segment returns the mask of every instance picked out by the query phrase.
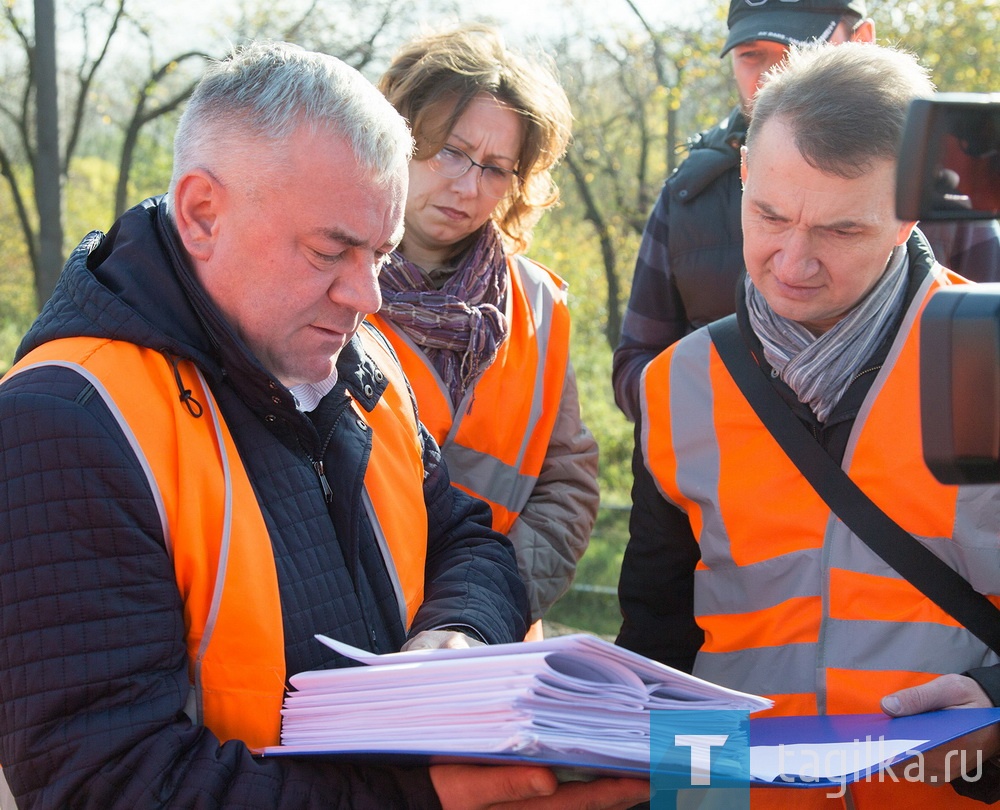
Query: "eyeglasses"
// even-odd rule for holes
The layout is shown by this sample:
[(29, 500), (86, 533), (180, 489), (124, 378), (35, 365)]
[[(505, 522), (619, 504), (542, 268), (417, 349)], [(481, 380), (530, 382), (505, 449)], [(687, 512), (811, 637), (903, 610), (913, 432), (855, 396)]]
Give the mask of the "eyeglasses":
[(515, 171), (493, 165), (485, 165), (477, 162), (462, 150), (450, 145), (445, 145), (426, 162), (435, 173), (447, 178), (454, 179), (464, 176), (473, 167), (480, 168), (479, 186), (483, 193), (495, 199), (502, 199), (515, 187), (521, 176)]

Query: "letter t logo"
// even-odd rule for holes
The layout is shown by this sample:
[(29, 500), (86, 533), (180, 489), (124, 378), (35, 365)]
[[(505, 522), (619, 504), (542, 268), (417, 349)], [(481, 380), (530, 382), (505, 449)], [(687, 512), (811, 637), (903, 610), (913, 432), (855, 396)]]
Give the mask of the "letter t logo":
[(750, 810), (750, 772), (749, 715), (748, 711), (705, 709), (658, 709), (650, 712), (650, 774), (654, 793), (651, 803), (652, 810), (673, 810), (677, 791), (712, 791), (714, 798), (699, 806), (710, 806), (716, 810)]
[[(711, 748), (723, 746), (728, 739), (728, 735), (684, 734), (674, 736), (674, 746), (690, 747), (691, 761), (691, 785), (708, 785), (712, 782), (710, 776), (706, 771), (710, 768), (711, 758)], [(704, 767), (700, 770), (695, 767), (702, 762)]]

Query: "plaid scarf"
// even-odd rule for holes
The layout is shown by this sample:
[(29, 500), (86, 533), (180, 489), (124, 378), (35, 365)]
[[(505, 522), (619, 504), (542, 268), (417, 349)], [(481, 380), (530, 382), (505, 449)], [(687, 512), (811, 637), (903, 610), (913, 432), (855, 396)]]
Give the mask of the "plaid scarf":
[(776, 315), (746, 274), (745, 281), (746, 299), (751, 326), (761, 341), (765, 357), (780, 377), (796, 394), (801, 402), (808, 404), (820, 422), (825, 422), (861, 367), (887, 334), (906, 293), (908, 260), (905, 246), (898, 246), (892, 253), (884, 273), (873, 289), (841, 320), (826, 332), (817, 337), (799, 323)]
[(423, 271), (397, 251), (392, 253), (383, 267), (379, 279), (383, 300), (379, 313), (420, 346), (445, 383), (456, 408), (482, 372), (491, 365), (510, 328), (504, 315), (508, 280), (506, 257), (498, 232), (492, 222), (488, 222), (475, 243), (462, 258), (458, 267), (439, 290), (433, 289)]

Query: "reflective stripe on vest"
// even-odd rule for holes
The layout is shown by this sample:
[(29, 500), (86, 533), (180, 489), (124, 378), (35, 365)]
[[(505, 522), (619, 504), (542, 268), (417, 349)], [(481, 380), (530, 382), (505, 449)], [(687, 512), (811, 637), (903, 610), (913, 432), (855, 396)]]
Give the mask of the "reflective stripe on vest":
[[(695, 612), (706, 638), (695, 667), (696, 674), (738, 689), (768, 695), (776, 701), (776, 714), (879, 712), (878, 699), (894, 690), (928, 681), (937, 675), (997, 663), (997, 656), (897, 574), (844, 527), (830, 511), (767, 432), (727, 372), (704, 330), (673, 346), (648, 366), (642, 382), (643, 428), (642, 445), (646, 463), (664, 496), (687, 513), (702, 554), (695, 575)], [(941, 556), (976, 587), (1000, 604), (1000, 569), (995, 565), (1000, 517), (1000, 487), (939, 485), (922, 462), (919, 426), (919, 313), (933, 283), (928, 280), (905, 316), (896, 341), (855, 422), (843, 465), (854, 480), (895, 520)], [(905, 471), (906, 486), (900, 487), (899, 471)]]
[(423, 487), (424, 473), (422, 444), (414, 404), (405, 375), (399, 363), (379, 336), (369, 335), (366, 326), (357, 331), (366, 351), (389, 383), (370, 413), (364, 411), (357, 402), (351, 401), (357, 419), (372, 427), (372, 450), (365, 473), (364, 504), (395, 589), (404, 627), (409, 628), (416, 612), (423, 600), (428, 524)]
[[(253, 749), (279, 743), (280, 710), (286, 688), (281, 604), (271, 542), (260, 509), (235, 445), (206, 382), (193, 364), (179, 360), (175, 369), (161, 353), (127, 343), (93, 338), (69, 338), (43, 344), (20, 361), (4, 379), (42, 364), (71, 368), (92, 384), (118, 422), (148, 480), (184, 606), (186, 641), (193, 698), (186, 709), (194, 722), (206, 724), (221, 741), (240, 739)], [(402, 616), (406, 625), (422, 599), (426, 533), (424, 514), (422, 456), (416, 422), (403, 375), (384, 347), (369, 337), (365, 347), (381, 354), (390, 385), (376, 409), (363, 417), (373, 427), (373, 447), (365, 477), (365, 504), (398, 590)], [(204, 411), (196, 419), (178, 397), (179, 386), (188, 389)], [(392, 412), (400, 402), (406, 407)]]
[(546, 269), (520, 256), (507, 259), (510, 272), (507, 311), (510, 333), (494, 360), (455, 410), (445, 384), (420, 347), (385, 318), (377, 315), (370, 318), (392, 343), (414, 391), (419, 407), (420, 419), (441, 446), (454, 485), (491, 503), (494, 529), (505, 534), (517, 518), (533, 490), (546, 454), (563, 390), (569, 355), (569, 314), (563, 281)]

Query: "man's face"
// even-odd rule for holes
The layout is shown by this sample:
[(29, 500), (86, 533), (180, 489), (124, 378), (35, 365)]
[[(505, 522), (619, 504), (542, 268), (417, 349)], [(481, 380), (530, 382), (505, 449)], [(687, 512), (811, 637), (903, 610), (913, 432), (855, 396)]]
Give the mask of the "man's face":
[(777, 314), (803, 324), (815, 334), (821, 334), (838, 322), (870, 291), (882, 275), (894, 247), (905, 242), (915, 223), (901, 223), (894, 214), (895, 161), (883, 160), (854, 180), (820, 171), (806, 163), (794, 146), (794, 132), (778, 117), (767, 122), (756, 135), (752, 149), (744, 154), (742, 212), (745, 263), (751, 280)]
[[(751, 103), (764, 74), (782, 61), (788, 50), (785, 44), (768, 40), (756, 40), (737, 45), (730, 51), (732, 60), (734, 76), (743, 112), (749, 117)], [(851, 41), (874, 41), (874, 28), (870, 20), (866, 20), (852, 30), (843, 20), (838, 24), (828, 41), (835, 44)]]
[(280, 148), (279, 165), (267, 165), (275, 154), (265, 151), (246, 172), (260, 172), (247, 193), (246, 183), (223, 180), (212, 192), (217, 219), (209, 256), (196, 264), (198, 276), (231, 325), (269, 372), (287, 386), (324, 380), (332, 373), (338, 354), (355, 333), (365, 317), (382, 306), (377, 277), (384, 258), (400, 241), (407, 180), (403, 164), (388, 187), (379, 187), (357, 167), (350, 147), (337, 135), (303, 126)]
[(766, 40), (757, 40), (736, 45), (731, 51), (733, 70), (742, 109), (745, 115), (749, 116), (751, 102), (759, 86), (761, 78), (769, 69), (782, 61), (788, 49), (782, 43)]

